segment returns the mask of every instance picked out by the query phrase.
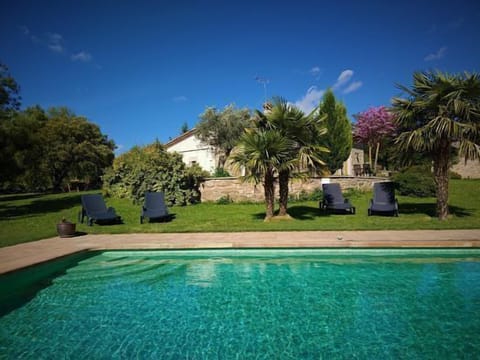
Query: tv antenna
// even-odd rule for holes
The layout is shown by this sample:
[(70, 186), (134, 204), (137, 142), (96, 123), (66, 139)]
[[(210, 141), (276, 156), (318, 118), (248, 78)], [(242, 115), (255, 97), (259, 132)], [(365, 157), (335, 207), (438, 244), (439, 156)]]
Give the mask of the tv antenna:
[(255, 79), (258, 83), (262, 84), (264, 89), (264, 103), (268, 102), (267, 101), (267, 85), (270, 81), (269, 79), (258, 76), (256, 76)]

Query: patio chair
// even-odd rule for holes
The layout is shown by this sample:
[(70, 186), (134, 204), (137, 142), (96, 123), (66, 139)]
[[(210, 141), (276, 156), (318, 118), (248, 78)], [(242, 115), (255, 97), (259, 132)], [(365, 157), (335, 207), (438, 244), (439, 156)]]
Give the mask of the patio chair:
[(349, 201), (349, 200), (344, 198), (339, 183), (331, 183), (329, 184), (322, 184), (323, 198), (322, 202), (320, 204), (320, 208), (326, 211), (339, 212), (346, 213), (355, 214), (355, 208)]
[(373, 199), (370, 200), (370, 205), (368, 211), (368, 217), (375, 213), (386, 214), (391, 214), (398, 217), (399, 213), (398, 208), (398, 203), (395, 197), (394, 184), (393, 182), (378, 182), (374, 183), (373, 192)]
[(369, 163), (365, 163), (363, 166), (363, 175), (366, 176), (372, 176), (373, 174), (371, 167)]
[(79, 214), (79, 220), (82, 224), (86, 216), (87, 220), (87, 225), (92, 226), (94, 222), (101, 224), (112, 223), (117, 223), (121, 222), (121, 217), (117, 215), (114, 208), (112, 207), (107, 208), (104, 200), (101, 194), (90, 194), (81, 196), (82, 208)]
[(357, 177), (362, 175), (362, 168), (360, 164), (354, 164), (353, 166), (354, 176), (358, 176)]
[(145, 199), (140, 218), (140, 223), (143, 224), (144, 220), (147, 219), (150, 221), (155, 220), (170, 219), (171, 217), (166, 206), (163, 192), (145, 192)]

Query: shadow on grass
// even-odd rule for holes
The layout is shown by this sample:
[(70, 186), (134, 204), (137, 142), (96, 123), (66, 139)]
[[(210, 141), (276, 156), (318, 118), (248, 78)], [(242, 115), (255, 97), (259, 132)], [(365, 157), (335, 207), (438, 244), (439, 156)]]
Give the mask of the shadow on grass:
[[(295, 206), (295, 205), (288, 208), (288, 214), (293, 218), (299, 220), (313, 220), (318, 217), (325, 217), (331, 215), (323, 211), (318, 208), (309, 206), (301, 206), (303, 205)], [(263, 220), (265, 217), (265, 212), (260, 212), (262, 213), (258, 213), (251, 215), (256, 220)], [(276, 211), (274, 215), (278, 215), (278, 211)]]
[(304, 206), (299, 206), (301, 205), (297, 206), (293, 206), (288, 209), (288, 211), (289, 215), (295, 219), (300, 220), (312, 220), (318, 217), (325, 217), (330, 215), (328, 213), (323, 211), (316, 207)]
[[(427, 215), (431, 217), (437, 217), (436, 210), (436, 204), (428, 203), (401, 203), (399, 206), (399, 211), (400, 215), (403, 214), (423, 214)], [(450, 214), (459, 217), (464, 217), (473, 216), (472, 212), (467, 209), (455, 206), (449, 206), (449, 210)]]
[(9, 194), (11, 195), (6, 195), (0, 196), (0, 204), (1, 202), (12, 201), (17, 201), (21, 200), (38, 198), (39, 197), (44, 195), (42, 194)]
[(144, 220), (144, 223), (165, 223), (173, 221), (175, 218), (176, 220), (176, 215), (175, 213), (171, 213), (166, 216), (164, 216), (160, 218), (156, 218), (148, 219)]
[[(34, 200), (29, 204), (17, 206), (11, 204), (7, 205), (0, 202), (0, 220), (6, 220), (10, 218), (27, 217), (34, 215), (62, 211), (76, 206), (81, 207), (81, 195), (74, 195), (68, 194), (63, 197), (59, 197), (50, 199), (42, 199)], [(38, 197), (39, 195), (32, 197)], [(25, 197), (26, 200), (29, 197)]]

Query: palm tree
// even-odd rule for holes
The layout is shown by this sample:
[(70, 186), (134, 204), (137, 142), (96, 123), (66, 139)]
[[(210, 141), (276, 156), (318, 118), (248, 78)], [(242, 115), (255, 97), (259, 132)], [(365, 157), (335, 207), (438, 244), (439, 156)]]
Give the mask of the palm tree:
[(321, 158), (321, 154), (329, 151), (320, 144), (323, 136), (326, 132), (323, 122), (327, 116), (318, 116), (316, 110), (307, 116), (304, 112), (289, 103), (284, 99), (277, 97), (272, 100), (272, 102), (265, 113), (256, 112), (257, 117), (256, 124), (257, 128), (273, 130), (278, 132), (292, 143), (288, 156), (283, 163), (277, 167), (279, 182), (279, 216), (287, 216), (288, 199), (289, 191), (289, 181), (293, 176), (302, 178), (306, 176), (306, 170), (313, 169), (317, 170), (321, 168), (325, 165)]
[(416, 72), (413, 76), (413, 84), (411, 88), (404, 86), (397, 86), (408, 96), (404, 98), (396, 98), (392, 100), (393, 108), (400, 133), (396, 139), (396, 143), (400, 150), (418, 152), (427, 154), (432, 159), (437, 199), (437, 214), (440, 220), (445, 220), (448, 216), (448, 186), (449, 178), (448, 173), (451, 163), (451, 151), (452, 145), (458, 148), (459, 156), (471, 160), (480, 158), (480, 81), (479, 74), (474, 73), (454, 74), (454, 75), (438, 72)]
[(279, 132), (272, 129), (251, 128), (246, 130), (240, 139), (238, 144), (233, 150), (229, 159), (234, 167), (238, 169), (244, 167), (248, 171), (247, 175), (243, 177), (243, 181), (250, 181), (256, 184), (262, 182), (264, 187), (266, 210), (265, 221), (270, 220), (274, 214), (274, 193), (275, 171), (289, 162), (290, 150), (294, 144)]

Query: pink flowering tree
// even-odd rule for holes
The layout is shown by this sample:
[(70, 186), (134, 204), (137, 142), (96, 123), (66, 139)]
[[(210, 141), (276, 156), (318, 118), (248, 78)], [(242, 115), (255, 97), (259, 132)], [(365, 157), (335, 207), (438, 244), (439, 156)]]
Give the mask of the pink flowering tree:
[(372, 152), (375, 148), (375, 156), (373, 166), (373, 170), (376, 171), (378, 157), (381, 143), (387, 138), (394, 136), (396, 131), (396, 128), (394, 120), (394, 115), (384, 106), (377, 107), (372, 107), (365, 111), (353, 116), (358, 121), (354, 127), (354, 137), (356, 141), (368, 146), (368, 156), (369, 164), (372, 165)]

